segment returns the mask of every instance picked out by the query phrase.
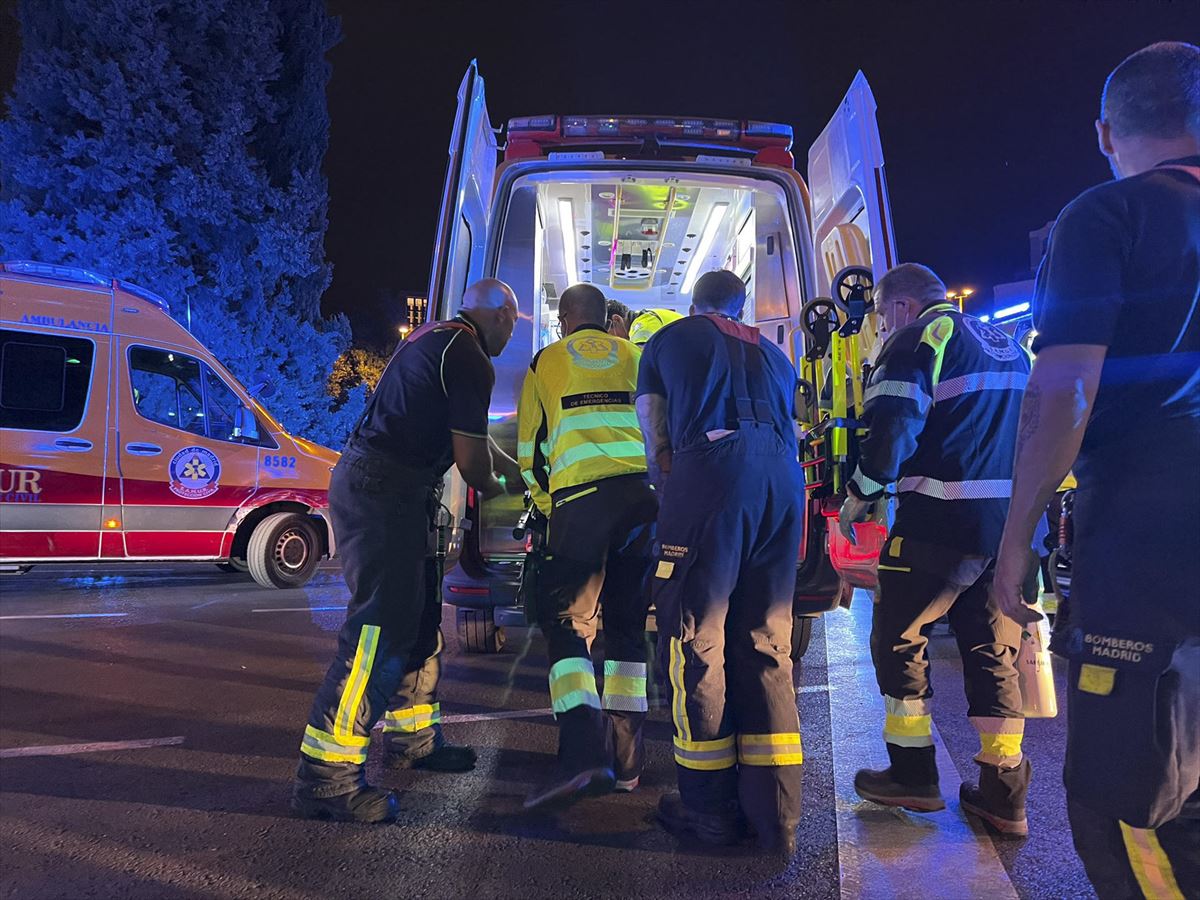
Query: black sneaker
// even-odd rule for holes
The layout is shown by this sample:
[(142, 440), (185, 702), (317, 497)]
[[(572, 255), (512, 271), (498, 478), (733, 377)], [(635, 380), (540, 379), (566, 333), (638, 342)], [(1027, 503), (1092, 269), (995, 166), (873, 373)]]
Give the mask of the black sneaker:
[(887, 806), (900, 807), (917, 812), (933, 812), (945, 809), (945, 804), (937, 784), (914, 785), (901, 783), (894, 778), (891, 768), (883, 770), (860, 770), (855, 774), (854, 787), (859, 796), (866, 800)]
[(373, 787), (366, 786), (349, 793), (331, 797), (315, 797), (296, 789), (291, 800), (291, 809), (303, 818), (344, 822), (375, 823), (387, 823), (396, 820), (400, 810), (399, 800), (394, 792)]
[(477, 753), (472, 747), (448, 744), (443, 744), (424, 756), (410, 757), (401, 752), (389, 751), (385, 754), (384, 766), (391, 769), (421, 769), (440, 772), (464, 772), (474, 768), (477, 760)]
[(692, 837), (706, 844), (719, 846), (736, 844), (742, 838), (742, 830), (736, 815), (724, 815), (698, 812), (686, 806), (678, 792), (669, 792), (660, 799), (656, 817), (664, 829), (679, 838)]
[(540, 786), (528, 795), (523, 805), (525, 809), (529, 810), (553, 804), (567, 804), (584, 797), (601, 795), (611, 792), (616, 781), (612, 769), (607, 767), (598, 767), (585, 769), (574, 773), (561, 773), (552, 780)]

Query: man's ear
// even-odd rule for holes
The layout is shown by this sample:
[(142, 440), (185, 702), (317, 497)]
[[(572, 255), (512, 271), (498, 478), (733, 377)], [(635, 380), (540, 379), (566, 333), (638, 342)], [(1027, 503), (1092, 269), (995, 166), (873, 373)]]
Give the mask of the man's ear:
[(1112, 145), (1110, 124), (1097, 118), (1095, 125), (1099, 150), (1105, 156), (1111, 158), (1115, 152)]

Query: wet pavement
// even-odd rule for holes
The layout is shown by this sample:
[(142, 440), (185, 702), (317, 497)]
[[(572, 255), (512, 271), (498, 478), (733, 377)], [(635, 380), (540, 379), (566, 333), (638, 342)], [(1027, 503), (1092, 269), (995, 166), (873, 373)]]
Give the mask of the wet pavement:
[[(861, 690), (870, 595), (859, 592), (854, 612), (818, 625), (797, 679), (805, 752), (804, 808), (797, 857), (782, 874), (765, 870), (749, 848), (698, 849), (682, 845), (652, 824), (652, 809), (673, 780), (668, 713), (656, 707), (648, 727), (648, 770), (637, 793), (586, 800), (555, 816), (523, 812), (520, 801), (554, 761), (555, 730), (548, 713), (544, 644), (536, 632), (511, 628), (503, 654), (462, 654), (454, 635), (453, 610), (446, 609), (447, 654), (441, 702), (447, 738), (477, 747), (480, 762), (472, 773), (384, 772), (374, 747), (368, 766), (371, 779), (402, 790), (403, 816), (392, 826), (340, 825), (299, 820), (288, 811), (289, 781), (311, 696), (328, 663), (347, 594), (336, 568), (325, 569), (303, 590), (269, 591), (208, 566), (174, 569), (140, 565), (77, 577), (49, 567), (0, 579), (0, 889), (1, 897), (356, 897), (517, 898), (628, 897), (1091, 897), (1069, 841), (1060, 777), (1065, 718), (1029, 722), (1026, 748), (1035, 768), (1028, 841), (992, 841), (960, 817), (954, 778), (973, 778), (976, 738), (967, 723), (953, 638), (940, 627), (932, 643), (947, 812), (913, 817), (857, 801), (845, 786), (855, 767), (876, 763), (882, 752), (871, 692)], [(964, 850), (980, 861), (971, 873), (952, 870)]]

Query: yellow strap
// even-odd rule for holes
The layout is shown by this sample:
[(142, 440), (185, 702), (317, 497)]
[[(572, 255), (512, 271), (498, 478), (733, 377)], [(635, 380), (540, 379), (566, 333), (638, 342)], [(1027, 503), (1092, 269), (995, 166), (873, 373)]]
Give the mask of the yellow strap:
[(1138, 884), (1147, 900), (1183, 900), (1184, 896), (1179, 888), (1170, 862), (1153, 829), (1137, 829), (1122, 821), (1120, 826), (1126, 850)]
[(354, 725), (371, 672), (378, 644), (380, 627), (376, 625), (363, 625), (360, 631), (360, 637), (349, 675), (342, 693), (335, 719), (335, 734), (340, 741), (354, 736)]

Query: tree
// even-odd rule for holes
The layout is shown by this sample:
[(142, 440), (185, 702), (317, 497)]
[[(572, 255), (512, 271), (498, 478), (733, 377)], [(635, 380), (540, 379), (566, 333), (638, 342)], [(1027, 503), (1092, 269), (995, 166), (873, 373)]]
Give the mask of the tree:
[[(362, 386), (370, 393), (374, 391), (390, 357), (365, 347), (350, 347), (335, 362), (327, 384), (327, 391), (335, 400), (335, 407), (340, 408), (348, 402), (357, 387)], [(356, 413), (360, 407), (354, 406)]]
[(346, 318), (321, 319), (320, 298), (331, 278), (323, 244), (329, 198), (320, 166), (329, 138), (324, 93), (330, 70), (323, 56), (338, 38), (338, 26), (314, 0), (21, 0), (22, 53), (7, 117), (0, 131), (0, 259), (29, 258), (101, 270), (150, 288), (169, 300), (173, 313), (245, 383), (263, 371), (281, 386), (269, 404), (286, 426), (312, 439), (340, 446), (361, 405), (362, 387), (336, 410), (326, 390), (327, 373), (350, 339)]

